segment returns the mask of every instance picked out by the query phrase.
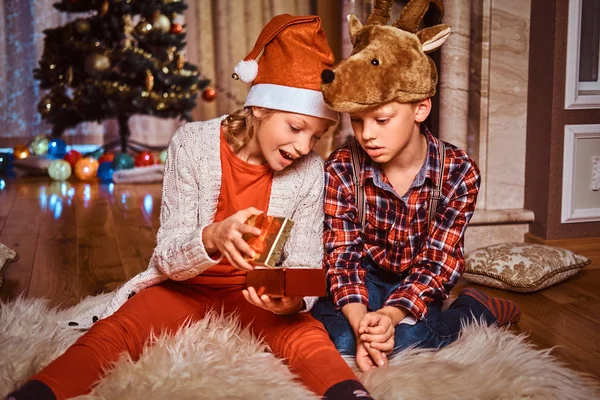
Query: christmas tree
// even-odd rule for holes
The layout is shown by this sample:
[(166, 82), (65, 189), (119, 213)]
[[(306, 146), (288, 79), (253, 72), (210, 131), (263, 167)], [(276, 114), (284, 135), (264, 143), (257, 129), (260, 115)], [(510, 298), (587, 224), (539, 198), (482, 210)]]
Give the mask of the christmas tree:
[(118, 120), (120, 140), (104, 147), (119, 145), (124, 153), (129, 148), (138, 151), (141, 144), (129, 143), (130, 132), (128, 124), (129, 117), (137, 113), (165, 118), (177, 118), (191, 120), (190, 112), (195, 107), (198, 91), (204, 89), (210, 82), (201, 77), (197, 67), (185, 61), (182, 51), (185, 46), (184, 26), (175, 22), (177, 15), (183, 13), (187, 6), (183, 0), (62, 0), (54, 4), (55, 8), (63, 12), (74, 13), (85, 13), (83, 17), (59, 27), (45, 30), (44, 49), (39, 65), (34, 71), (35, 78), (40, 81), (40, 88), (46, 91), (38, 104), (38, 109), (44, 119), (52, 125), (52, 137), (59, 137), (65, 130), (85, 121), (100, 121), (113, 118)]

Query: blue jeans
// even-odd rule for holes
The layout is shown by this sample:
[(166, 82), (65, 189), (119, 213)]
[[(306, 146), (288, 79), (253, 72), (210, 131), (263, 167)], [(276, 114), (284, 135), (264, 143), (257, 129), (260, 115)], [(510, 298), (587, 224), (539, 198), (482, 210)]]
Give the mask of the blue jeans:
[[(438, 348), (448, 345), (457, 339), (463, 322), (467, 323), (473, 319), (478, 321), (482, 319), (489, 324), (495, 323), (496, 319), (492, 315), (483, 305), (470, 296), (460, 295), (450, 306), (446, 311), (442, 311), (442, 300), (436, 300), (429, 304), (427, 316), (413, 325), (405, 324), (399, 324), (395, 327), (394, 346), (391, 356), (408, 347), (431, 348)], [(341, 310), (336, 310), (332, 297), (328, 295), (317, 302), (311, 311), (312, 315), (324, 325), (339, 352), (343, 355), (356, 355), (356, 340), (353, 330)], [(407, 275), (397, 275), (381, 268), (368, 258), (363, 258), (360, 263), (367, 271), (365, 282), (369, 295), (368, 311), (374, 311), (380, 309), (388, 298), (400, 285)]]

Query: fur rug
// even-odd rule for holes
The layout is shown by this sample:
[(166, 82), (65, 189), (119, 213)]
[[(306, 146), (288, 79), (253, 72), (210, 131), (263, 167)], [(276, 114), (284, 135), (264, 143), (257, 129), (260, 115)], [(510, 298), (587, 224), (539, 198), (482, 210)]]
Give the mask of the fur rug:
[[(184, 327), (176, 336), (159, 338), (155, 345), (145, 351), (141, 359), (135, 364), (125, 355), (96, 387), (92, 393), (79, 399), (250, 399), (317, 399), (307, 389), (297, 382), (282, 362), (266, 351), (265, 346), (237, 326), (235, 319), (213, 314), (203, 321)], [(505, 330), (472, 325), (466, 328), (458, 341), (440, 351), (420, 350), (406, 350), (390, 361), (390, 368), (376, 370), (359, 376), (376, 399), (416, 399), (437, 398), (460, 399), (589, 399), (598, 397), (597, 382), (592, 378), (569, 369), (551, 355), (549, 350), (541, 351), (528, 344), (523, 336), (517, 336)], [(86, 299), (76, 307), (61, 311), (48, 308), (45, 301), (38, 299), (20, 299), (8, 304), (0, 303), (0, 396), (4, 396), (60, 354), (79, 336), (82, 332), (60, 329), (54, 321), (67, 318), (102, 301), (104, 295)]]

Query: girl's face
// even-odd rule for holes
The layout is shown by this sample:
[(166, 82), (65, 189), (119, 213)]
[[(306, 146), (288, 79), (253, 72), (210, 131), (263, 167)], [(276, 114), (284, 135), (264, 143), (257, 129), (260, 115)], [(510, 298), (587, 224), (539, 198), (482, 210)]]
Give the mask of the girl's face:
[(253, 113), (259, 121), (254, 136), (245, 148), (249, 151), (248, 161), (263, 164), (268, 163), (273, 170), (280, 171), (292, 164), (297, 159), (309, 153), (314, 146), (325, 134), (333, 122), (326, 119), (306, 115), (284, 112), (270, 112), (266, 113), (263, 109), (253, 108)]
[(382, 165), (392, 162), (398, 157), (404, 156), (411, 149), (413, 144), (420, 139), (419, 123), (424, 121), (429, 114), (431, 107), (431, 100), (427, 99), (415, 104), (401, 103), (393, 101), (374, 108), (350, 114), (351, 124), (356, 137), (360, 144), (369, 156), (376, 162)]

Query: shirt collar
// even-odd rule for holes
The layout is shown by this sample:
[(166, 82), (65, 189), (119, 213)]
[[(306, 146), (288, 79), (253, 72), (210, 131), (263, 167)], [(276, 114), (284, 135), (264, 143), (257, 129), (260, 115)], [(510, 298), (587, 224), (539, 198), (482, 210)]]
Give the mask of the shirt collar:
[[(437, 177), (440, 170), (440, 165), (439, 148), (437, 142), (437, 140), (426, 127), (422, 127), (422, 131), (426, 138), (427, 142), (427, 154), (424, 162), (421, 168), (411, 186), (412, 189), (424, 185), (426, 179), (433, 183), (437, 181)], [(364, 180), (372, 179), (374, 185), (380, 188), (388, 190), (393, 190), (390, 185), (384, 182), (381, 169), (370, 157), (366, 156), (365, 158), (364, 173)]]

